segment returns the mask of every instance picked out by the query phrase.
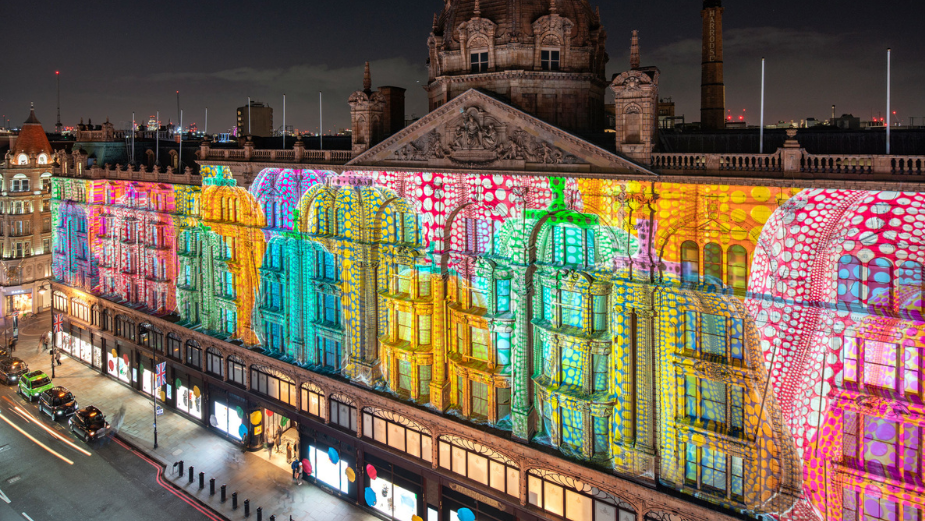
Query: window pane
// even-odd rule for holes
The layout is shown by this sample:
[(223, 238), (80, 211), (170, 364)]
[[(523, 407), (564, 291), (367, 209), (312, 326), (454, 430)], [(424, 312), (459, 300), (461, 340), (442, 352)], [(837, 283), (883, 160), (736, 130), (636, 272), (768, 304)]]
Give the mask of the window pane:
[(565, 517), (571, 521), (592, 521), (592, 514), (593, 500), (589, 497), (577, 493), (567, 489), (565, 498), (566, 506), (566, 513)]
[(563, 489), (561, 486), (548, 482), (544, 482), (544, 509), (557, 515), (563, 515), (564, 511), (563, 504), (564, 499), (563, 494)]
[(864, 417), (864, 461), (868, 471), (884, 476), (888, 470), (895, 470), (897, 466), (897, 450), (899, 439), (899, 426), (896, 422), (874, 417)]
[(897, 363), (897, 344), (868, 340), (864, 340), (864, 384), (891, 390), (896, 390)]
[(468, 477), (480, 483), (487, 485), (488, 483), (488, 459), (482, 456), (470, 453), (468, 456)]

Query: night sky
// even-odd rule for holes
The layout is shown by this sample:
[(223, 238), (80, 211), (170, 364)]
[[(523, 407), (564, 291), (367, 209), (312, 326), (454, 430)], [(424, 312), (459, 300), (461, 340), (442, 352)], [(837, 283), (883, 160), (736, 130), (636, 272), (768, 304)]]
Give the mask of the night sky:
[[(287, 93), (287, 123), (307, 132), (318, 128), (318, 91), (324, 91), (325, 130), (349, 126), (348, 94), (362, 87), (363, 61), (371, 61), (373, 85), (395, 85), (408, 89), (406, 113), (420, 116), (426, 112), (426, 97), (418, 85), (426, 83), (426, 43), (434, 12), (441, 10), (442, 0), (242, 1), (55, 1), (5, 2), (0, 84), (0, 111), (17, 126), (28, 117), (29, 101), (35, 101), (38, 119), (51, 131), (55, 121), (55, 70), (61, 70), (62, 123), (73, 126), (82, 117), (99, 124), (107, 117), (121, 129), (130, 122), (132, 110), (140, 121), (160, 110), (162, 122), (177, 117), (175, 90), (180, 90), (185, 125), (195, 121), (202, 131), (205, 107), (209, 107), (209, 132), (227, 131), (233, 124), (235, 108), (245, 104), (247, 95), (274, 107), (274, 125), (282, 125), (282, 95)], [(758, 123), (760, 92), (760, 57), (767, 56), (767, 122), (829, 118), (833, 103), (839, 112), (866, 118), (885, 111), (886, 47), (893, 48), (893, 106), (904, 125), (914, 115), (917, 124), (925, 124), (925, 41), (921, 34), (925, 4), (920, 0), (818, 0), (786, 1), (724, 0), (726, 103), (737, 119), (746, 108), (748, 123)], [(628, 68), (630, 31), (640, 29), (642, 64), (661, 68), (660, 97), (672, 97), (688, 121), (699, 121), (701, 1), (695, 0), (620, 1), (600, 3), (610, 57), (608, 76)]]

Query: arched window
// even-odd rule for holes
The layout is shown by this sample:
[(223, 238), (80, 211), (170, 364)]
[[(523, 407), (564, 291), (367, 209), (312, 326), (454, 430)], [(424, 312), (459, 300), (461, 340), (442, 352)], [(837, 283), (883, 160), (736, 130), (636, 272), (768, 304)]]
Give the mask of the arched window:
[(868, 293), (867, 302), (870, 307), (882, 310), (892, 310), (892, 290), (893, 266), (889, 260), (880, 258), (875, 258), (868, 265), (866, 285)]
[(179, 337), (172, 333), (168, 333), (166, 340), (166, 354), (171, 357), (180, 361), (181, 357), (181, 347), (182, 343)]
[(849, 255), (845, 255), (840, 258), (838, 264), (838, 272), (837, 303), (849, 307), (860, 302), (861, 296), (861, 270), (862, 266), (860, 262), (856, 257)]
[(188, 340), (186, 344), (186, 364), (197, 369), (202, 369), (202, 351), (200, 345), (194, 340)]
[(224, 375), (223, 358), (220, 352), (216, 348), (209, 347), (206, 352), (206, 363), (205, 368), (206, 372), (210, 373), (216, 376), (223, 377)]
[(18, 164), (21, 165), (27, 165), (28, 163), (28, 157), (26, 154), (22, 153), (18, 155)]
[(906, 260), (901, 263), (897, 270), (897, 287), (895, 295), (895, 300), (900, 311), (912, 315), (910, 317), (921, 321), (923, 313), (923, 299), (925, 299), (925, 295), (923, 295), (923, 268), (921, 264), (914, 261)]
[(727, 252), (727, 285), (732, 288), (735, 294), (740, 295), (744, 294), (747, 290), (748, 276), (748, 254), (744, 247), (737, 245), (732, 245)]
[(723, 281), (723, 254), (722, 247), (715, 243), (708, 243), (704, 249), (704, 281), (708, 283), (719, 284), (721, 285)]
[(37, 159), (37, 163), (42, 165), (47, 164), (48, 164), (48, 156), (44, 153), (40, 153)]
[(695, 283), (699, 282), (700, 273), (699, 254), (699, 246), (693, 241), (685, 241), (681, 246), (681, 278), (683, 282), (690, 282)]

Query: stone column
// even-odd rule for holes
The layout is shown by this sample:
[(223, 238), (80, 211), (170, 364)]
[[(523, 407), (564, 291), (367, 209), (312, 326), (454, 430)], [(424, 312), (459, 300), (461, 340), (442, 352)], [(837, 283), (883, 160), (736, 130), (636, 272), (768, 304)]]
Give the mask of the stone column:
[(446, 285), (444, 277), (441, 273), (431, 273), (433, 301), (432, 328), (433, 362), (432, 378), (430, 386), (431, 398), (431, 404), (440, 411), (445, 411), (449, 403), (447, 392), (446, 355), (448, 343), (445, 334), (453, 334), (453, 330), (447, 333), (447, 317), (445, 305), (445, 289)]
[(533, 289), (531, 280), (528, 284), (527, 266), (518, 266), (519, 270), (512, 282), (512, 295), (516, 300), (513, 304), (516, 311), (514, 333), (511, 338), (513, 354), (512, 383), (512, 408), (513, 438), (519, 441), (528, 442), (535, 431), (536, 418), (531, 393), (532, 385), (530, 380), (532, 376), (532, 335), (533, 329), (531, 324)]
[(639, 474), (655, 476), (655, 432), (657, 423), (655, 406), (656, 402), (653, 390), (655, 383), (655, 348), (654, 327), (655, 313), (651, 288), (647, 285), (636, 286), (635, 313), (637, 318), (635, 326), (636, 342), (634, 348), (635, 354), (635, 387), (634, 392), (636, 401), (635, 446), (640, 459), (636, 469)]

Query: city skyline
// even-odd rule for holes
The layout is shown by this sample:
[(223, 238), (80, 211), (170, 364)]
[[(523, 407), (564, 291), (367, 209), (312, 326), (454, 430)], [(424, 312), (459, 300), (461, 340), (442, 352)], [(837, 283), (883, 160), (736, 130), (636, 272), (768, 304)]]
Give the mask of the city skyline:
[[(9, 55), (10, 69), (16, 71), (0, 99), (0, 110), (14, 127), (23, 121), (31, 101), (41, 122), (55, 123), (55, 70), (61, 70), (62, 123), (71, 127), (82, 119), (103, 122), (107, 117), (121, 129), (130, 123), (133, 110), (138, 123), (160, 110), (162, 122), (177, 121), (175, 91), (180, 90), (185, 127), (194, 122), (204, 131), (205, 107), (209, 108), (209, 131), (224, 132), (233, 126), (235, 108), (245, 105), (248, 96), (274, 107), (274, 127), (282, 126), (282, 96), (287, 94), (287, 124), (309, 133), (318, 130), (318, 91), (324, 91), (325, 130), (332, 131), (350, 126), (346, 98), (362, 84), (363, 63), (370, 60), (374, 86), (393, 85), (408, 89), (406, 115), (421, 116), (427, 112), (426, 93), (418, 86), (427, 83), (425, 35), (431, 23), (427, 13), (439, 10), (438, 3), (422, 7), (409, 1), (367, 7), (361, 18), (352, 7), (304, 6), (292, 11), (268, 7), (261, 19), (282, 26), (272, 32), (279, 38), (268, 40), (251, 18), (235, 16), (242, 10), (233, 8), (217, 11), (209, 3), (186, 8), (170, 2), (151, 18), (153, 30), (136, 33), (122, 29), (143, 18), (140, 8), (129, 5), (106, 6), (104, 2), (58, 8), (60, 15), (44, 23), (45, 30), (64, 35), (74, 27), (107, 27), (111, 38), (72, 38), (66, 55), (55, 39), (43, 38), (29, 44), (34, 52)], [(833, 103), (837, 114), (852, 113), (863, 120), (886, 115), (886, 47), (893, 48), (893, 109), (903, 126), (914, 120), (925, 124), (925, 101), (916, 96), (924, 73), (914, 63), (925, 45), (914, 38), (915, 3), (903, 2), (887, 11), (862, 2), (846, 2), (838, 12), (829, 12), (818, 1), (801, 6), (801, 19), (794, 25), (793, 12), (727, 0), (725, 15), (726, 108), (736, 121), (742, 114), (750, 125), (758, 123), (761, 56), (767, 57), (766, 123), (830, 117)], [(698, 3), (669, 11), (671, 4), (663, 1), (601, 9), (602, 22), (607, 34), (607, 77), (624, 69), (628, 63), (630, 30), (640, 30), (642, 64), (661, 68), (661, 97), (671, 97), (688, 122), (699, 121), (700, 16)], [(43, 6), (12, 6), (11, 19), (36, 19)], [(33, 36), (29, 23), (9, 28), (8, 38), (23, 42)], [(416, 27), (394, 35), (387, 28), (400, 23)], [(70, 56), (95, 56), (91, 69)], [(114, 45), (115, 39), (129, 39), (138, 43)], [(891, 26), (890, 34), (868, 29)], [(350, 30), (340, 38), (337, 29)], [(236, 41), (230, 36), (249, 34)], [(317, 40), (300, 35), (317, 34)]]

